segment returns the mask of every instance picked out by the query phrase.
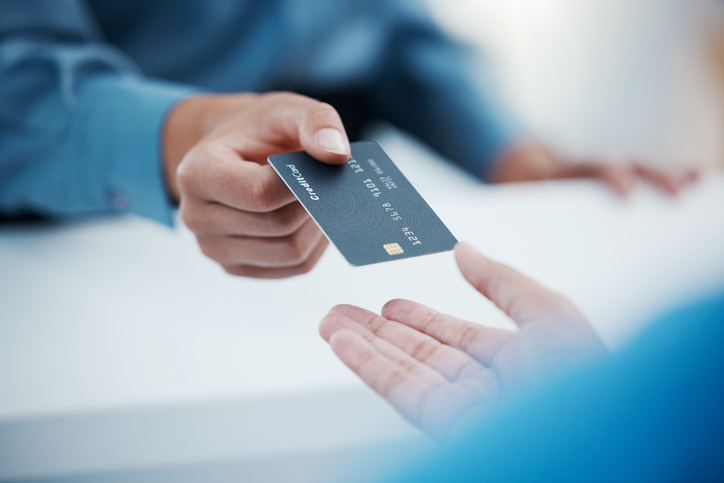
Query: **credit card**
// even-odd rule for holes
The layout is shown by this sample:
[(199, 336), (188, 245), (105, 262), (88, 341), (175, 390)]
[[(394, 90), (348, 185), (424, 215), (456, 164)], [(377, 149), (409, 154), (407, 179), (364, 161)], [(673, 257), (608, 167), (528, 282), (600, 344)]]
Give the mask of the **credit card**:
[(269, 156), (269, 162), (328, 238), (352, 265), (359, 266), (452, 250), (457, 240), (375, 140), (351, 143), (351, 159), (343, 165), (329, 165), (316, 160), (302, 151)]

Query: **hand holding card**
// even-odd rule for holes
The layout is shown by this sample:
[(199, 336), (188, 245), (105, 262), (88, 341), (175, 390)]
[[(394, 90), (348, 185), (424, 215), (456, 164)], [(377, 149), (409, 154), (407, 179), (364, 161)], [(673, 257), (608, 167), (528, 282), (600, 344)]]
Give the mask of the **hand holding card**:
[(346, 164), (339, 166), (323, 164), (302, 151), (269, 156), (269, 162), (329, 239), (352, 265), (358, 266), (452, 250), (457, 240), (378, 144), (373, 141), (363, 141), (351, 144), (352, 156)]
[[(319, 164), (344, 164), (349, 158), (349, 149), (341, 119), (332, 107), (309, 98), (289, 93), (260, 94), (206, 95), (194, 96), (177, 104), (169, 115), (168, 125), (165, 131), (164, 143), (181, 150), (166, 153), (170, 194), (178, 198), (180, 215), (186, 225), (194, 234), (203, 253), (217, 262), (230, 274), (261, 278), (281, 278), (305, 273), (313, 267), (329, 242), (266, 161), (270, 154), (303, 149), (313, 155)], [(178, 144), (194, 143), (185, 154)]]

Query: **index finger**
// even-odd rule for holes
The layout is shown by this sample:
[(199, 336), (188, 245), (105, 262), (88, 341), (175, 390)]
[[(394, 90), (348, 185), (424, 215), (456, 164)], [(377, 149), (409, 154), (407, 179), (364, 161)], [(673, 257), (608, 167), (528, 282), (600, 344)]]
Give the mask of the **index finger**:
[(293, 194), (269, 165), (262, 165), (241, 159), (232, 148), (212, 143), (198, 146), (187, 154), (191, 159), (180, 165), (178, 172), (179, 187), (188, 195), (208, 201), (222, 204), (239, 210), (255, 212), (268, 212), (276, 210), (296, 200)]

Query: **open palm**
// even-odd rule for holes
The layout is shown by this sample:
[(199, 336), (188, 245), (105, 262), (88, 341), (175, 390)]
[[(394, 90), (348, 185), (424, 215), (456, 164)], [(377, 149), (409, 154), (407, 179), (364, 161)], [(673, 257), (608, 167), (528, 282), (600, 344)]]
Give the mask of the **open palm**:
[(392, 300), (384, 306), (380, 315), (355, 306), (341, 305), (334, 307), (320, 324), (320, 333), (330, 344), (337, 356), (367, 384), (384, 397), (408, 420), (434, 436), (442, 438), (463, 428), (502, 397), (562, 366), (571, 365), (605, 351), (596, 334), (567, 299), (550, 291), (511, 268), (485, 258), (468, 245), (461, 243), (456, 246), (456, 261), (466, 280), (507, 314), (520, 328), (516, 331), (488, 327), (440, 313), (423, 305), (407, 300)]

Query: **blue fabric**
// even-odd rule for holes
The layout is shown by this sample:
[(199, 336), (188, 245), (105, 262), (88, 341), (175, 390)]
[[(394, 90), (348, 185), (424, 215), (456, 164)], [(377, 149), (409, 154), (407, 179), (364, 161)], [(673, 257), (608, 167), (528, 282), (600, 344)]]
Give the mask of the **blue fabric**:
[(511, 403), (460, 442), (446, 449), (435, 461), (423, 464), (408, 476), (393, 480), (397, 482), (573, 482), (724, 481), (724, 296), (673, 312), (656, 323), (625, 350), (608, 360), (562, 378)]
[(235, 92), (285, 89), (323, 95), (354, 91), (374, 118), (386, 119), (422, 139), (443, 155), (482, 176), (518, 127), (499, 104), (494, 88), (481, 88), (468, 70), (468, 54), (439, 31), (415, 2), (403, 0), (245, 0), (25, 0), (0, 2), (0, 214), (36, 213), (67, 215), (128, 210), (170, 225), (172, 205), (167, 200), (161, 168), (159, 138), (166, 114), (173, 105), (196, 90)]

